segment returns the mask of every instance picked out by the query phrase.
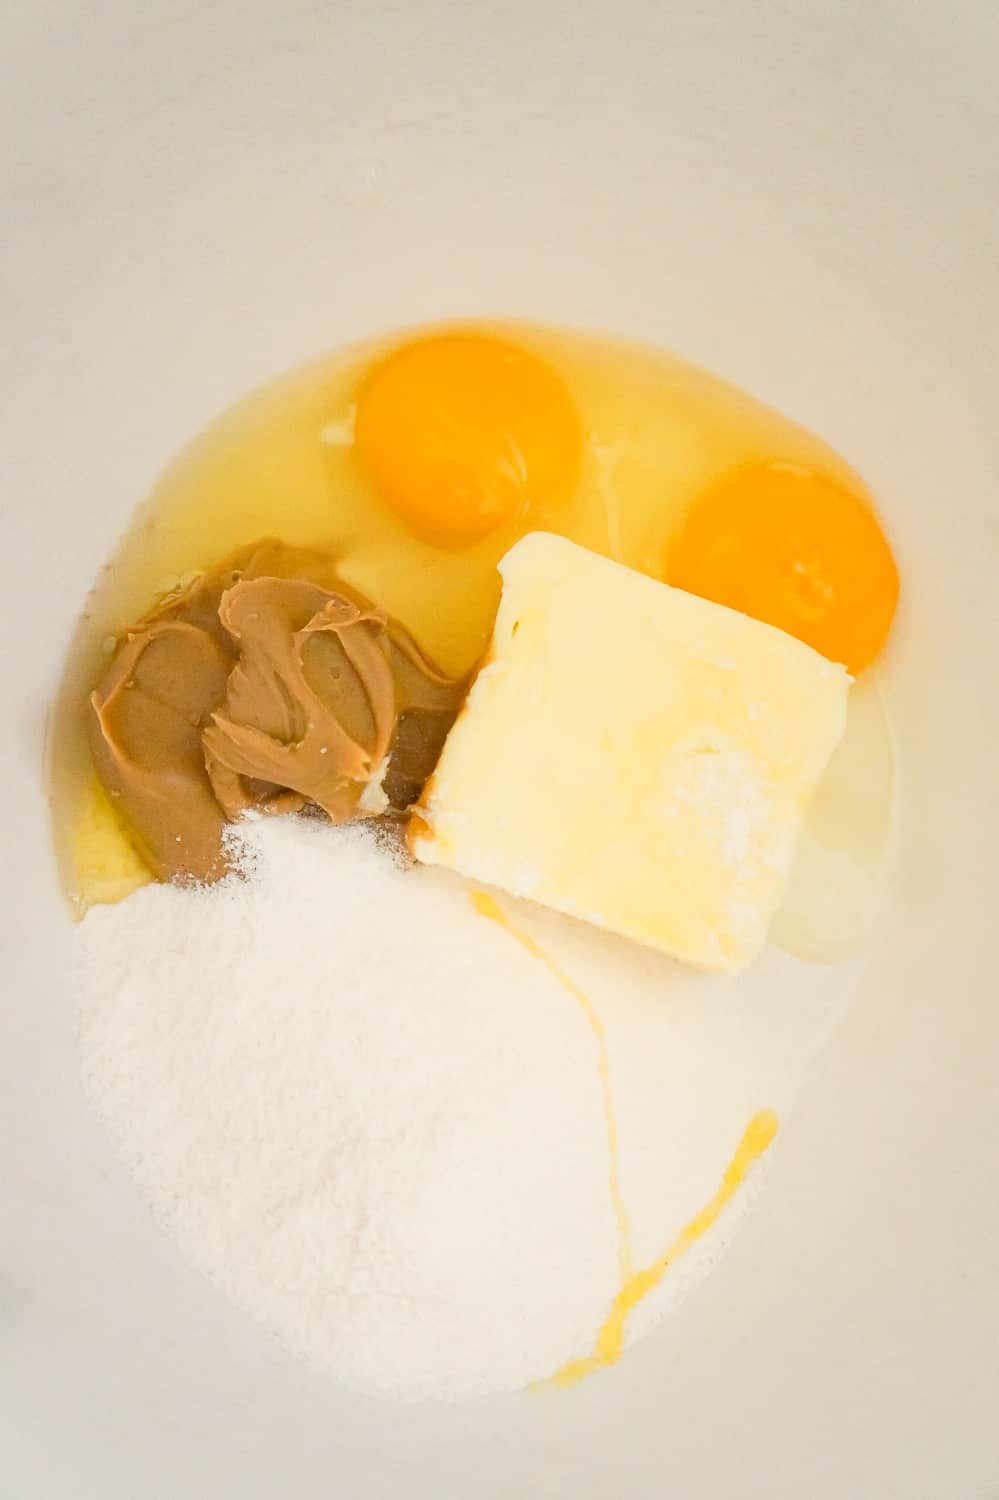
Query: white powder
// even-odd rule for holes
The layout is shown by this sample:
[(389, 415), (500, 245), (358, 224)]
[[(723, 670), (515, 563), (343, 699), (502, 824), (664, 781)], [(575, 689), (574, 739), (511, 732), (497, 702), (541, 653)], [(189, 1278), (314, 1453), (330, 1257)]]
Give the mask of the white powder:
[[(389, 1395), (456, 1397), (523, 1387), (587, 1352), (619, 1286), (617, 1223), (608, 1191), (608, 1139), (593, 1032), (568, 988), (506, 931), (474, 912), (464, 883), (442, 871), (400, 869), (366, 831), (284, 818), (248, 825), (239, 837), (248, 878), (234, 877), (207, 891), (150, 885), (117, 906), (92, 909), (80, 928), (80, 1041), (85, 1084), (160, 1218), (192, 1261), (303, 1358), (359, 1389)], [(620, 1183), (627, 1204), (636, 1266), (652, 1261), (713, 1192), (749, 1116), (762, 1105), (781, 1110), (843, 995), (843, 975), (772, 955), (738, 981), (704, 979), (653, 954), (550, 913), (509, 901), (506, 909), (591, 996), (606, 1029), (617, 1117)], [(708, 1240), (674, 1269), (634, 1315), (631, 1336), (644, 1331), (703, 1271), (736, 1219), (734, 1207)]]

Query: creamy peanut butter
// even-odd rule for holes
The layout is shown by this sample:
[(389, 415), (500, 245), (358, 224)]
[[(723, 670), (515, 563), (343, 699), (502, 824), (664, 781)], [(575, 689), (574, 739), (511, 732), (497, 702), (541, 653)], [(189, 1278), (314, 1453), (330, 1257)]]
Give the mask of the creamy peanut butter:
[(153, 610), (129, 631), (91, 699), (89, 725), (95, 767), (129, 827), (141, 854), (158, 878), (212, 881), (226, 872), (223, 825), (249, 811), (269, 814), (317, 807), (336, 823), (385, 811), (401, 812), (416, 799), (439, 754), (463, 695), (464, 684), (437, 673), (405, 630), (359, 597), (338, 579), (332, 557), (267, 540), (242, 549)]

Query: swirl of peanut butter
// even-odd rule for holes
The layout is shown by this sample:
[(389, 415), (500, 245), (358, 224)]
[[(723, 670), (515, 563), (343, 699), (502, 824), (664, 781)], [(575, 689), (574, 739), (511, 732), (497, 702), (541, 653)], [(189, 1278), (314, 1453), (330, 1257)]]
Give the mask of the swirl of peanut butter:
[(415, 800), (434, 765), (463, 696), (464, 685), (437, 672), (402, 627), (352, 593), (337, 577), (331, 557), (267, 540), (242, 550), (155, 609), (131, 629), (91, 699), (90, 736), (95, 765), (145, 860), (160, 879), (215, 880), (226, 872), (223, 826), (250, 810), (269, 814), (317, 807), (334, 822), (406, 809)]

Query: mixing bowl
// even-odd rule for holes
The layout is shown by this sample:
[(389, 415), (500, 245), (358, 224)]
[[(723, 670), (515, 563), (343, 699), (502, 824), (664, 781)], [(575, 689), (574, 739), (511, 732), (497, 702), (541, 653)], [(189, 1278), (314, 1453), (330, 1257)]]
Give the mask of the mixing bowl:
[[(861, 3), (640, 0), (600, 3), (299, 0), (35, 0), (8, 5), (3, 20), (3, 594), (3, 1001), (0, 1007), (0, 1494), (7, 1500), (318, 1500), (318, 1496), (571, 1500), (908, 1499), (999, 1495), (999, 1245), (996, 930), (999, 440), (995, 409), (998, 314), (999, 11), (986, 0)], [(47, 708), (83, 597), (132, 509), (174, 450), (233, 397), (313, 352), (402, 323), (484, 312), (600, 327), (670, 345), (747, 387), (821, 433), (853, 461), (879, 495), (906, 583), (889, 669), (902, 786), (899, 867), (859, 999), (825, 1055), (749, 1221), (716, 1274), (617, 1368), (568, 1392), (445, 1405), (377, 1403), (349, 1395), (298, 1365), (184, 1264), (149, 1216), (80, 1095), (75, 1058), (69, 915), (59, 894), (45, 807), (43, 750)]]

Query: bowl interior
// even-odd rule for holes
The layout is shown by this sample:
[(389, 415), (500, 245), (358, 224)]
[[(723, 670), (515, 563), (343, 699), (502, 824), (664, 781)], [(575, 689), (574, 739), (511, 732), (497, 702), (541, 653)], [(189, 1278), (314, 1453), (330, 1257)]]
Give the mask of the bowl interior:
[[(999, 38), (994, 7), (927, 5), (684, 6), (637, 0), (584, 15), (555, 3), (468, 6), (181, 5), (55, 0), (7, 16), (3, 99), (19, 144), (3, 171), (8, 263), (3, 412), (5, 672), (4, 1004), (0, 1007), (0, 1413), (0, 1490), (20, 1500), (312, 1496), (574, 1496), (798, 1497), (980, 1495), (995, 1476), (999, 1209), (986, 1185), (998, 1150), (993, 874), (999, 819), (995, 789), (999, 441), (994, 420), (997, 210), (990, 169), (999, 152), (993, 63)], [(596, 326), (664, 343), (734, 379), (819, 432), (852, 460), (877, 493), (900, 557), (904, 595), (888, 673), (902, 779), (900, 870), (860, 999), (823, 1063), (756, 1210), (716, 1276), (614, 1371), (558, 1398), (527, 1396), (455, 1406), (386, 1406), (348, 1396), (294, 1364), (182, 1263), (147, 1215), (82, 1100), (75, 1071), (69, 932), (50, 852), (41, 767), (46, 711), (75, 615), (129, 512), (175, 449), (234, 396), (309, 354), (392, 325), (484, 311)]]

